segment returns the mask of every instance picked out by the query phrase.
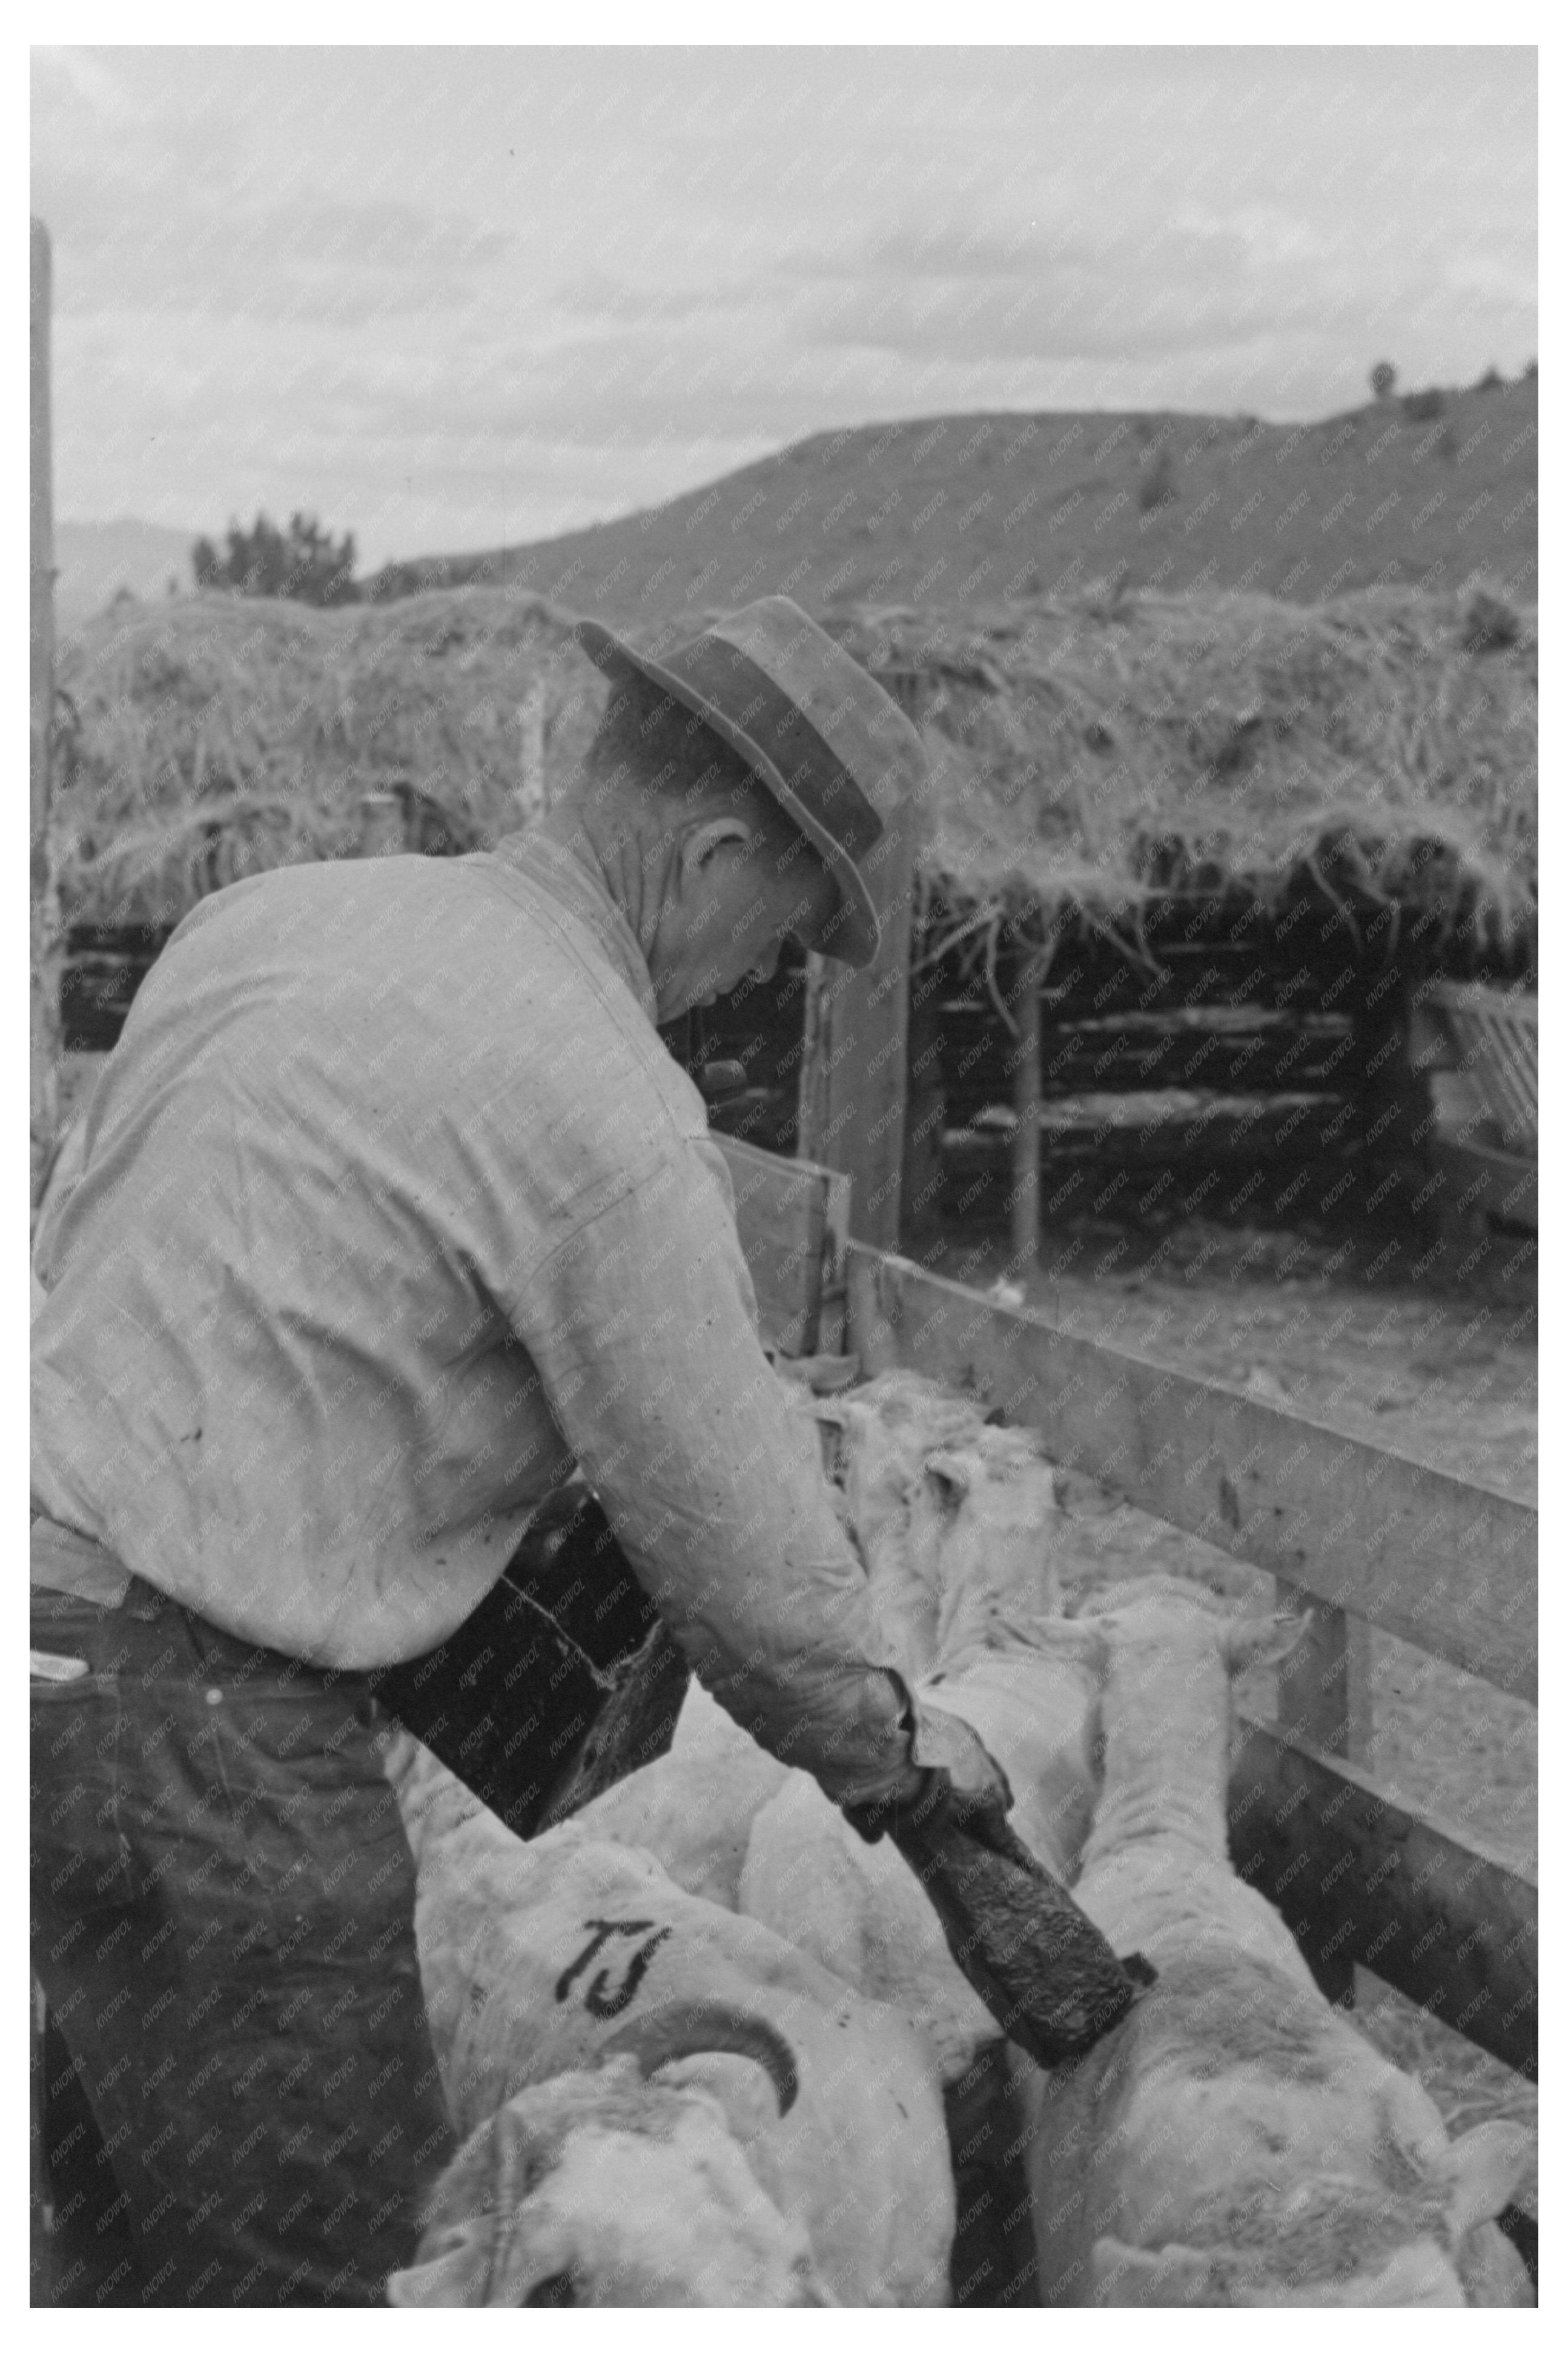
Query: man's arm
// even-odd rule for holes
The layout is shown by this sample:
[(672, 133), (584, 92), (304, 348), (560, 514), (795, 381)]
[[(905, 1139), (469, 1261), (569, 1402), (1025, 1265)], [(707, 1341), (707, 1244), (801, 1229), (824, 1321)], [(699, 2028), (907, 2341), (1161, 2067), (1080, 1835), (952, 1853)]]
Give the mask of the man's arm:
[(865, 1574), (839, 1528), (809, 1429), (788, 1410), (755, 1333), (752, 1288), (739, 1247), (727, 1177), (712, 1146), (693, 1142), (571, 1238), (509, 1303), (560, 1424), (630, 1561), (707, 1687), (767, 1748), (814, 1773), (830, 1795), (851, 1803), (903, 1790), (914, 1781), (907, 1695), (897, 1677), (879, 1665)]

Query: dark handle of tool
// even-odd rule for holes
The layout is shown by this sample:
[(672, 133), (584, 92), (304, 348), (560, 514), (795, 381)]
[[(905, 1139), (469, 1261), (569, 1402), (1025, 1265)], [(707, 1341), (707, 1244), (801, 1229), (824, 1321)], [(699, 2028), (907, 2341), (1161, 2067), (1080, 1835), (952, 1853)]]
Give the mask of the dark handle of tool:
[(887, 1831), (927, 1892), (956, 1963), (1008, 2037), (1045, 2068), (1080, 2057), (1121, 2021), (1155, 1972), (1141, 1954), (1121, 1961), (1100, 1931), (1012, 1831), (995, 1799), (961, 1796), (943, 1769), (932, 1767), (917, 1797), (846, 1811), (862, 1836)]

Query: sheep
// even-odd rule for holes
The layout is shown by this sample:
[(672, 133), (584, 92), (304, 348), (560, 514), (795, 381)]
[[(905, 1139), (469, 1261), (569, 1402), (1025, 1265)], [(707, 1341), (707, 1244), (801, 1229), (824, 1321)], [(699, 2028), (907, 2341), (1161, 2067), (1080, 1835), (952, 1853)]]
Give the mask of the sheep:
[(921, 1376), (898, 1370), (816, 1406), (818, 1419), (837, 1429), (846, 1514), (867, 1568), (879, 1627), (891, 1659), (912, 1683), (921, 1681), (958, 1645), (953, 1614), (960, 1610), (970, 1624), (988, 1612), (1013, 1618), (1054, 1612), (1058, 1607), (1051, 1546), (1056, 1509), (1053, 1473), (1029, 1433), (984, 1422), (974, 1401), (950, 1395)]
[[(890, 1841), (867, 1846), (805, 1773), (794, 1772), (752, 1820), (738, 1893), (740, 1908), (790, 1939), (868, 1998), (890, 2004), (929, 2038), (943, 2084), (954, 2084), (1001, 2031), (954, 1961), (931, 1900)], [(988, 1618), (983, 1641), (957, 1653), (920, 1687), (939, 1705), (971, 1725), (1006, 1771), (1016, 1798), (1011, 1820), (1025, 1843), (1060, 1880), (1069, 1879), (1089, 1824), (1096, 1776), (1092, 1750), (1095, 1708), (1092, 1678), (1079, 1663), (1034, 1641), (1030, 1630)]]
[(738, 1911), (739, 1887), (754, 1816), (792, 1776), (792, 1769), (763, 1750), (693, 1678), (682, 1703), (670, 1750), (593, 1799), (559, 1827), (563, 1837), (611, 1841), (648, 1851), (686, 1892)]
[[(1009, 1776), (1016, 1800), (1012, 1822), (1027, 1846), (1061, 1879), (1069, 1876), (1089, 1822), (1094, 1776), (1089, 1746), (1094, 1690), (1086, 1672), (1033, 1642), (1030, 1630), (1058, 1604), (1052, 1558), (1056, 1508), (1052, 1473), (1026, 1433), (984, 1425), (973, 1402), (948, 1396), (917, 1376), (896, 1374), (813, 1406), (821, 1421), (837, 1429), (848, 1516), (862, 1550), (886, 1656), (939, 1707), (972, 1725)], [(891, 1842), (866, 1845), (807, 1775), (768, 1759), (696, 1685), (688, 1695), (670, 1753), (584, 1809), (573, 1826), (579, 1834), (646, 1845), (681, 1885), (761, 1920), (868, 1998), (889, 2004), (928, 2037), (943, 2085), (955, 2084), (1000, 2030), (953, 1960), (935, 1910)]]
[(596, 2072), (569, 2071), (511, 2096), (468, 2137), (438, 2183), (414, 2262), (388, 2280), (387, 2301), (395, 2306), (595, 2305), (627, 2307), (673, 2305), (817, 2306), (828, 2304), (804, 2225), (784, 2216), (759, 2185), (722, 2104), (700, 2087), (646, 2082), (636, 2057), (612, 2056)]
[[(513, 2301), (507, 2284), (535, 2276), (541, 2248), (571, 2243), (574, 2288), (583, 2301), (619, 2301), (627, 2283), (649, 2283), (647, 2212), (622, 2191), (635, 2175), (655, 2211), (669, 2196), (670, 2167), (685, 2168), (681, 2203), (710, 2217), (697, 2235), (711, 2253), (726, 2211), (748, 2216), (743, 2247), (662, 2300), (724, 2300), (750, 2263), (756, 2299), (893, 2306), (944, 2304), (955, 2211), (942, 2105), (924, 2044), (892, 2011), (865, 2001), (765, 1927), (684, 1892), (647, 1852), (584, 1836), (574, 1823), (521, 1842), (406, 1733), (389, 1740), (387, 1763), (416, 1864), (416, 1931), (432, 2038), (459, 2150), (433, 2205), (416, 2278), (398, 2283), (401, 2300), (459, 2300), (480, 2282), (489, 2301)], [(510, 2149), (563, 2149), (545, 2202), (468, 2213), (481, 2185), (512, 2180)], [(554, 2079), (579, 2078), (628, 2051), (651, 2076), (643, 2123), (627, 2122), (637, 2103), (625, 2071), (544, 2106), (510, 2105)], [(601, 2158), (619, 2221), (586, 2186)], [(735, 2162), (718, 2149), (719, 2114), (736, 2148)], [(685, 2121), (668, 2104), (674, 2090), (689, 2095)], [(762, 2204), (754, 2204), (734, 2163), (743, 2161)]]
[(1016, 2062), (1028, 2119), (1027, 2161), (1043, 2303), (1063, 2305), (1452, 2306), (1528, 2302), (1528, 2281), (1493, 2223), (1528, 2157), (1528, 2136), (1509, 2125), (1483, 2125), (1450, 2145), (1435, 2105), (1322, 1998), (1279, 1913), (1233, 1873), (1226, 1844), (1231, 1675), (1250, 1661), (1284, 1655), (1298, 1630), (1295, 1620), (1225, 1621), (1189, 1587), (1162, 1577), (1102, 1597), (1098, 1611), (1062, 1631), (1077, 1657), (1086, 1638), (1100, 1644), (1103, 1780), (1075, 1894), (1118, 1950), (1142, 1950), (1159, 1979), (1119, 2027), (1083, 2060), (1047, 2076)]

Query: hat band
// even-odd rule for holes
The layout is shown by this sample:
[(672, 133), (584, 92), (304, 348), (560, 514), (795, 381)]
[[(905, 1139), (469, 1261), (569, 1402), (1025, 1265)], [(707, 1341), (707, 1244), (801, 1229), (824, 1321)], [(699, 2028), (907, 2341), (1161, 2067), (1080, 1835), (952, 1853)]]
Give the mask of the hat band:
[(882, 820), (863, 795), (841, 759), (774, 680), (739, 649), (710, 635), (662, 658), (662, 668), (683, 681), (762, 750), (807, 816), (856, 863), (875, 845), (884, 830)]

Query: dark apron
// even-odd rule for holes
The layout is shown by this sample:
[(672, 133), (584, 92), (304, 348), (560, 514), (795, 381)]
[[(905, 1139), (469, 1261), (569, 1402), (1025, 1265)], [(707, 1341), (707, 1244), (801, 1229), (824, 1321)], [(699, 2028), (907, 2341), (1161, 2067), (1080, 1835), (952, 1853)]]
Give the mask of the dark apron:
[(689, 1676), (684, 1661), (624, 1557), (597, 1502), (582, 1487), (568, 1487), (545, 1500), (497, 1586), (449, 1640), (420, 1660), (375, 1672), (371, 1680), (380, 1700), (517, 1834), (525, 1837), (569, 1814), (619, 1778), (668, 1751)]

